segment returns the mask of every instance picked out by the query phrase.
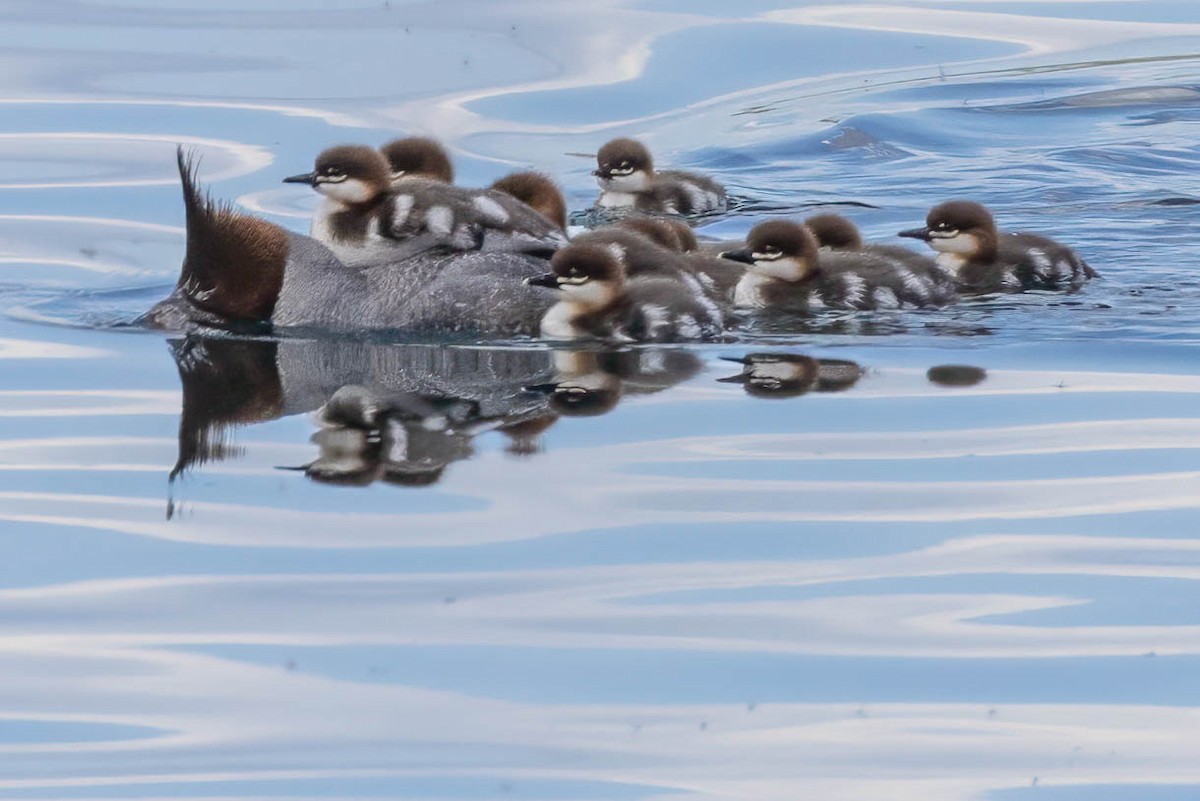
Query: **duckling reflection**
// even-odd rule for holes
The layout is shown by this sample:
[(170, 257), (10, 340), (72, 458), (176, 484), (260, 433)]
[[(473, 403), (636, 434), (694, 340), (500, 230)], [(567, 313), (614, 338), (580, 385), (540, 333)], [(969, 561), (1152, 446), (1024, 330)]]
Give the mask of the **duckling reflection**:
[(819, 367), (816, 390), (820, 392), (839, 392), (854, 387), (866, 371), (857, 363), (849, 360), (833, 359), (818, 359)]
[(365, 485), (377, 480), (403, 486), (427, 486), (437, 482), (452, 462), (468, 458), (475, 453), (471, 443), (474, 436), (502, 423), (483, 414), (478, 403), (472, 400), (447, 398), (421, 398), (418, 404), (364, 387), (351, 385), (338, 389), (317, 415), (324, 429), (311, 439), (321, 448), (318, 458), (303, 468), (308, 477), (326, 483)]
[(550, 350), (334, 341), (228, 339), (195, 335), (171, 343), (183, 387), (178, 459), (171, 473), (172, 481), (196, 466), (242, 456), (231, 442), (235, 428), (313, 411), (319, 430), (310, 438), (318, 452), (312, 461), (295, 468), (314, 481), (330, 485), (364, 486), (379, 482), (403, 486), (427, 486), (438, 482), (454, 462), (472, 457), (475, 437), (492, 430), (506, 438), (505, 451), (520, 457), (541, 452), (543, 435), (563, 416), (586, 416), (607, 413), (625, 396), (659, 392), (697, 375), (703, 363), (685, 350), (643, 348)]
[(546, 394), (550, 407), (558, 415), (574, 417), (597, 416), (612, 412), (623, 396), (655, 393), (690, 379), (700, 371), (703, 362), (694, 354), (684, 350), (638, 348), (634, 349), (564, 349), (553, 351), (556, 374), (554, 381), (528, 387), (528, 391)]
[(742, 372), (736, 375), (718, 379), (720, 383), (740, 383), (748, 395), (765, 398), (792, 398), (812, 392), (839, 392), (854, 386), (863, 374), (862, 368), (854, 361), (835, 359), (818, 359), (801, 354), (779, 353), (753, 353), (741, 358), (720, 357), (724, 360), (742, 364)]
[(301, 468), (309, 478), (322, 483), (339, 484), (349, 486), (368, 486), (381, 476), (383, 440), (378, 431), (352, 428), (325, 428), (313, 435), (312, 441), (320, 447), (320, 454), (317, 459)]
[(507, 423), (495, 429), (509, 440), (504, 450), (511, 455), (519, 457), (527, 457), (541, 453), (543, 449), (542, 435), (558, 421), (559, 415), (550, 410), (546, 414), (513, 423)]
[[(183, 390), (178, 459), (171, 473), (172, 480), (196, 466), (237, 457), (241, 453), (228, 443), (235, 428), (321, 409), (318, 447), (339, 465), (352, 457), (378, 463), (375, 451), (392, 450), (393, 458), (400, 441), (408, 452), (470, 455), (454, 441), (433, 445), (432, 439), (476, 436), (481, 431), (543, 419), (550, 413), (546, 398), (525, 392), (524, 387), (551, 379), (555, 373), (549, 351), (507, 348), (461, 348), (420, 344), (390, 345), (348, 341), (242, 340), (193, 335), (171, 343)], [(389, 459), (380, 478), (411, 484), (413, 458)], [(342, 466), (328, 474), (363, 473)], [(328, 460), (313, 471), (325, 472)], [(394, 422), (401, 430), (384, 431)], [(339, 435), (333, 431), (365, 432)]]
[(987, 373), (983, 368), (970, 365), (945, 364), (932, 367), (927, 371), (927, 379), (932, 383), (949, 387), (963, 387), (977, 385), (986, 379)]

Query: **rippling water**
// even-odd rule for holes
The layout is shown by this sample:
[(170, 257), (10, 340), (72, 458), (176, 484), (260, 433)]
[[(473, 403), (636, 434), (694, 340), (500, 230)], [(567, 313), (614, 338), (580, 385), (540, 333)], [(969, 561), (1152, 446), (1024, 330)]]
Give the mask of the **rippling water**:
[[(1170, 801), (1200, 798), (1200, 513), (1200, 286), (1195, 267), (1200, 105), (1200, 13), (1193, 2), (847, 4), (540, 2), (10, 2), (0, 12), (0, 615), (0, 797), (34, 799), (218, 798), (595, 799), (669, 798)], [(875, 239), (918, 224), (932, 202), (965, 194), (990, 204), (1008, 227), (1047, 231), (1075, 244), (1105, 277), (1077, 295), (1028, 294), (921, 313), (826, 316), (794, 328), (751, 325), (734, 343), (665, 349), (550, 350), (536, 344), (167, 338), (123, 326), (174, 284), (183, 242), (173, 147), (196, 146), (214, 195), (303, 231), (313, 198), (278, 182), (335, 141), (381, 142), (400, 131), (445, 137), (467, 185), (525, 165), (553, 171), (579, 210), (594, 197), (586, 155), (614, 134), (642, 135), (666, 163), (716, 172), (737, 197), (735, 211), (700, 228), (703, 236), (737, 236), (765, 217), (843, 208)], [(316, 421), (310, 414), (348, 383), (387, 406), (391, 421), (377, 437)], [(753, 352), (784, 358), (793, 383), (747, 381), (740, 359)]]

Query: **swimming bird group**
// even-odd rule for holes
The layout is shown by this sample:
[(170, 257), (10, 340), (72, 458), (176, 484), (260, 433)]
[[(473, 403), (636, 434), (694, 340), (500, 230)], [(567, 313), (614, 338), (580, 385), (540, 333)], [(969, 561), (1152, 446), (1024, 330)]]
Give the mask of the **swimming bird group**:
[(180, 149), (178, 159), (186, 215), (187, 249), (176, 289), (141, 318), (147, 325), (170, 329), (259, 327), (347, 330), (382, 329), (507, 336), (661, 342), (713, 338), (724, 334), (748, 315), (782, 312), (805, 315), (824, 309), (859, 310), (941, 307), (963, 296), (1031, 290), (1075, 290), (1097, 274), (1068, 247), (1038, 235), (999, 231), (990, 211), (974, 201), (954, 200), (934, 206), (922, 227), (898, 233), (928, 243), (936, 258), (900, 246), (864, 243), (855, 225), (843, 216), (824, 214), (802, 220), (775, 219), (755, 225), (741, 242), (701, 243), (687, 220), (726, 210), (726, 190), (708, 175), (658, 169), (645, 145), (627, 137), (609, 141), (597, 153), (598, 207), (618, 220), (568, 237), (567, 206), (559, 186), (542, 173), (523, 171), (504, 176), (485, 189), (456, 186), (451, 158), (436, 140), (409, 136), (381, 147), (342, 145), (320, 152), (311, 171), (284, 178), (285, 183), (306, 185), (322, 197), (306, 237), (214, 201), (198, 188), (195, 161)]

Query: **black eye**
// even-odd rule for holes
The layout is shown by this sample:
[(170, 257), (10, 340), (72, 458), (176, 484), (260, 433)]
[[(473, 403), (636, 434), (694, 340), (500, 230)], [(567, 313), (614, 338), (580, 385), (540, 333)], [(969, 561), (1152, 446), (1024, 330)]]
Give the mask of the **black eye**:
[(630, 162), (628, 161), (622, 161), (620, 165), (621, 168), (625, 168), (630, 166)]
[(779, 248), (775, 246), (771, 245), (766, 245), (761, 251), (768, 254), (773, 254), (781, 252)]
[(574, 266), (572, 266), (569, 270), (569, 274), (572, 275), (578, 275), (580, 271), (578, 267)]
[(325, 167), (324, 174), (332, 176), (333, 175), (341, 174), (342, 170), (338, 167), (334, 166)]

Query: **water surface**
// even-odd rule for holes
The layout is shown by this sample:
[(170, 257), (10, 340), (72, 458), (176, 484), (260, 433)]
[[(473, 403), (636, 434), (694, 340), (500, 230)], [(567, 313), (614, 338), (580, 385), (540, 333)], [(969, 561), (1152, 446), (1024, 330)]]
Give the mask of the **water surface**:
[[(388, 2), (77, 2), (0, 5), (0, 676), (0, 797), (31, 799), (655, 799), (662, 798), (1175, 801), (1200, 797), (1199, 695), (1200, 285), (1195, 276), (1200, 17), (1193, 2), (702, 3)], [(173, 148), (197, 147), (213, 194), (301, 231), (314, 204), (303, 191), (278, 184), (330, 143), (384, 141), (398, 133), (436, 134), (451, 144), (463, 183), (481, 185), (518, 166), (552, 171), (579, 210), (595, 197), (587, 155), (613, 135), (643, 136), (664, 163), (716, 173), (738, 198), (734, 211), (701, 227), (710, 237), (739, 236), (760, 219), (846, 209), (873, 239), (919, 224), (930, 204), (959, 195), (987, 202), (1008, 227), (1049, 232), (1076, 245), (1104, 277), (1077, 295), (1027, 294), (924, 313), (831, 315), (795, 327), (751, 323), (732, 343), (671, 348), (549, 349), (531, 342), (271, 340), (163, 336), (120, 327), (168, 291), (177, 274), (183, 235)], [(311, 414), (347, 383), (391, 399), (393, 421), (376, 437), (317, 423)], [(746, 353), (784, 354), (808, 371), (800, 387), (765, 388), (737, 380)], [(983, 368), (987, 375), (933, 372), (946, 363)]]

